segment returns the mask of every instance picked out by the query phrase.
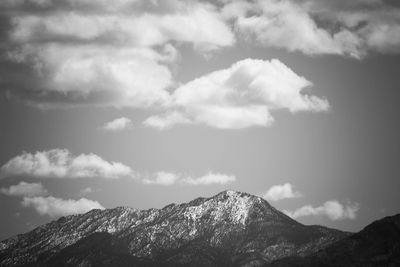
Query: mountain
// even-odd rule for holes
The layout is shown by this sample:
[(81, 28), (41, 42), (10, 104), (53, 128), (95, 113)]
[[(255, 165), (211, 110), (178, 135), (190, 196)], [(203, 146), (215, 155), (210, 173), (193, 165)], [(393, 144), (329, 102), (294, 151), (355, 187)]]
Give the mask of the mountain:
[(263, 198), (235, 191), (225, 191), (209, 198), (198, 198), (187, 203), (169, 205), (161, 209), (140, 210), (124, 207), (102, 210), (93, 210), (85, 214), (62, 217), (27, 233), (15, 236), (0, 242), (0, 266), (150, 266), (260, 266), (285, 257), (310, 255), (348, 236), (348, 233), (320, 226), (306, 226), (292, 219), (273, 207)]
[(266, 265), (269, 267), (287, 267), (291, 266), (298, 267), (315, 267), (319, 266), (330, 267), (339, 267), (356, 266), (364, 267), (391, 266), (393, 267), (400, 266), (400, 213), (398, 215), (387, 217), (372, 223), (359, 232), (349, 236), (337, 242), (322, 250), (305, 257), (288, 257)]

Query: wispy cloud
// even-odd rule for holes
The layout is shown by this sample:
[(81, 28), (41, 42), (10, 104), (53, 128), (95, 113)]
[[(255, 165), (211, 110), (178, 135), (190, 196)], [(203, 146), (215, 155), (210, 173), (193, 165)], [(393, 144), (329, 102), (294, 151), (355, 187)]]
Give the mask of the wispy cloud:
[(343, 204), (336, 200), (332, 200), (326, 202), (320, 206), (314, 207), (310, 205), (306, 205), (294, 211), (290, 211), (286, 210), (284, 212), (289, 216), (295, 219), (302, 217), (309, 216), (326, 216), (332, 220), (337, 220), (350, 219), (352, 220), (356, 218), (359, 208), (359, 204), (350, 202)]
[(203, 176), (197, 177), (188, 176), (181, 174), (174, 173), (168, 172), (159, 172), (141, 181), (145, 184), (159, 185), (168, 186), (176, 184), (184, 184), (196, 186), (199, 185), (206, 185), (219, 184), (221, 185), (231, 183), (235, 181), (236, 177), (232, 175), (228, 175), (220, 173), (216, 173), (210, 172)]
[(56, 217), (77, 214), (85, 213), (93, 209), (105, 209), (99, 202), (91, 200), (84, 198), (78, 200), (57, 198), (52, 196), (47, 197), (24, 197), (21, 203), (24, 207), (31, 207), (35, 209), (40, 215), (47, 215), (54, 218)]
[(228, 175), (226, 174), (209, 172), (209, 173), (203, 176), (195, 178), (191, 177), (184, 178), (181, 182), (192, 185), (203, 185), (218, 184), (222, 185), (230, 183), (236, 181), (236, 177), (232, 175)]
[(65, 149), (55, 149), (47, 151), (40, 151), (33, 153), (23, 152), (22, 154), (11, 159), (0, 168), (3, 175), (10, 176), (24, 175), (41, 178), (82, 178), (99, 177), (115, 179), (115, 178), (130, 177), (133, 175), (133, 170), (129, 167), (121, 163), (115, 162), (109, 162), (94, 154), (82, 154), (75, 156)]
[(166, 186), (175, 184), (180, 178), (178, 174), (173, 173), (169, 172), (165, 172), (161, 171), (156, 173), (150, 177), (144, 179), (141, 181), (145, 184), (163, 185)]
[(132, 122), (129, 118), (123, 117), (119, 118), (118, 118), (104, 124), (102, 128), (107, 131), (114, 131), (112, 132), (122, 131), (122, 130), (131, 128), (133, 126)]
[(82, 189), (80, 193), (81, 193), (81, 195), (85, 196), (90, 194), (94, 192), (95, 190), (91, 187), (87, 187), (83, 189)]
[(11, 185), (10, 187), (6, 188), (0, 188), (0, 192), (8, 196), (17, 196), (22, 197), (20, 196), (30, 197), (41, 196), (45, 196), (49, 194), (47, 190), (43, 187), (42, 183), (31, 183), (23, 182), (23, 181), (15, 185)]
[(159, 130), (165, 130), (170, 128), (178, 124), (192, 124), (191, 120), (181, 113), (176, 111), (172, 111), (162, 115), (155, 115), (151, 116), (144, 121), (143, 123), (146, 127), (147, 126), (155, 128)]
[(269, 188), (267, 192), (263, 194), (263, 198), (264, 198), (269, 201), (278, 201), (284, 199), (297, 198), (302, 197), (302, 194), (298, 191), (294, 190), (294, 186), (289, 183), (284, 183), (286, 184), (279, 185), (275, 185), (270, 188)]

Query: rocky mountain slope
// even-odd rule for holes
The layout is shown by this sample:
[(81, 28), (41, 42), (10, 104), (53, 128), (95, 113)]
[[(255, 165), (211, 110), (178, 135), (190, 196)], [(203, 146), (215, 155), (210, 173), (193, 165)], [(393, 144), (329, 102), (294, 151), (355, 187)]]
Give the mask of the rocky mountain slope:
[(169, 266), (260, 266), (288, 256), (307, 256), (349, 235), (340, 231), (319, 226), (305, 226), (278, 211), (262, 198), (244, 193), (233, 191), (224, 191), (210, 198), (198, 198), (188, 203), (178, 204), (171, 204), (161, 209), (140, 210), (124, 207), (105, 210), (93, 210), (85, 214), (68, 216), (39, 227), (25, 234), (19, 235), (0, 242), (0, 266)]
[(373, 267), (384, 266), (393, 267), (400, 266), (400, 214), (393, 216), (387, 217), (372, 223), (359, 232), (349, 236), (314, 254), (304, 257), (290, 257), (276, 261), (265, 266), (272, 267), (315, 267), (319, 266), (330, 267), (345, 267), (349, 266), (362, 267)]

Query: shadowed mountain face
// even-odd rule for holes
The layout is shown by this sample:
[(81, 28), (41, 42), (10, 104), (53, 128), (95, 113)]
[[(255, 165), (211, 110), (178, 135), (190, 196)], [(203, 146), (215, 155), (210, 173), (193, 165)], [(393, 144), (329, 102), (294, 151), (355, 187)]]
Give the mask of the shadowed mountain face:
[(64, 217), (35, 229), (30, 232), (10, 238), (0, 243), (0, 266), (150, 266), (154, 265), (173, 266), (260, 266), (278, 259), (290, 256), (307, 256), (347, 236), (347, 233), (319, 226), (304, 226), (274, 208), (262, 198), (234, 191), (225, 191), (211, 198), (198, 198), (188, 203), (178, 204), (171, 204), (161, 209), (139, 210), (122, 207), (105, 210), (93, 210), (85, 214)]
[(319, 266), (334, 267), (359, 266), (361, 267), (394, 266), (400, 266), (400, 215), (396, 215), (373, 222), (358, 233), (349, 236), (314, 254), (304, 257), (290, 257), (276, 261), (265, 266), (272, 267), (287, 267), (291, 266), (298, 267), (315, 267)]

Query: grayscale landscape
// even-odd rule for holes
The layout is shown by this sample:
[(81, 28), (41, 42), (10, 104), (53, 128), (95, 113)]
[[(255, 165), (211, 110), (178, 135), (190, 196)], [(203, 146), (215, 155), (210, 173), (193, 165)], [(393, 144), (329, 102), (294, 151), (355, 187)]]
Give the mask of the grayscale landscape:
[(0, 0), (0, 266), (261, 266), (270, 267), (293, 266), (400, 266), (400, 185), (398, 161), (400, 157), (400, 4), (393, 0), (15, 0)]

